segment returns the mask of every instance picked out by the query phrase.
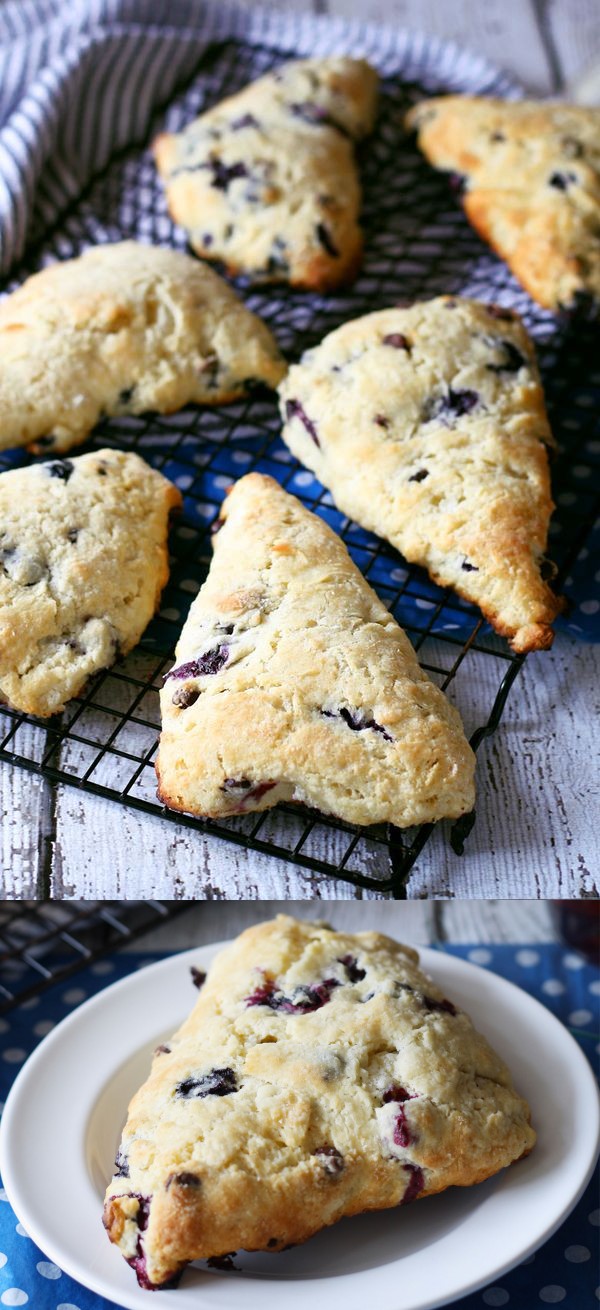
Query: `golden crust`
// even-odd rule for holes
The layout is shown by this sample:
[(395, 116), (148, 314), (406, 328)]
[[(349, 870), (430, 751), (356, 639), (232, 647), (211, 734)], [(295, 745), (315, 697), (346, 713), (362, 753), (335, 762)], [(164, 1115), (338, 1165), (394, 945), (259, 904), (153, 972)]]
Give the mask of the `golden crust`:
[(445, 171), (457, 172), (465, 179), (464, 208), (470, 222), (507, 263), (534, 300), (552, 310), (576, 307), (580, 298), (590, 298), (597, 308), (600, 303), (600, 109), (568, 105), (449, 96), (421, 102), (407, 116), (407, 127), (417, 130), (419, 146), (433, 165)]
[(177, 251), (129, 241), (95, 247), (78, 258), (53, 265), (30, 278), (0, 305), (0, 448), (20, 445), (61, 453), (82, 442), (102, 414), (137, 414), (148, 411), (175, 412), (187, 403), (224, 404), (245, 394), (250, 379), (275, 387), (287, 367), (267, 326), (248, 310), (222, 278), (194, 258)]
[(389, 1207), (454, 1186), (472, 1186), (528, 1153), (535, 1143), (528, 1106), (515, 1091), (507, 1068), (469, 1021), (419, 968), (417, 953), (377, 933), (336, 933), (326, 926), (280, 917), (247, 930), (216, 958), (192, 1014), (154, 1060), (150, 1076), (131, 1102), (119, 1154), (118, 1172), (107, 1188), (104, 1220), (110, 1237), (134, 1266), (144, 1286), (163, 1285), (191, 1259), (214, 1257), (233, 1250), (276, 1250), (304, 1240), (341, 1217)]
[(256, 472), (238, 481), (222, 508), (224, 525), (214, 538), (214, 557), (209, 576), (192, 606), (176, 650), (176, 664), (161, 692), (162, 729), (157, 764), (160, 797), (169, 807), (215, 818), (269, 808), (281, 800), (298, 801), (358, 824), (391, 821), (400, 826), (460, 815), (472, 809), (474, 797), (474, 758), (457, 713), (420, 668), (410, 643), (351, 560), (340, 538), (271, 479)]
[(209, 110), (178, 135), (161, 134), (153, 144), (157, 167), (164, 180), (171, 217), (188, 231), (193, 249), (205, 259), (219, 259), (231, 274), (245, 273), (264, 282), (286, 281), (299, 288), (325, 291), (351, 281), (357, 273), (362, 257), (362, 238), (358, 222), (360, 192), (352, 145), (373, 128), (378, 77), (365, 61), (341, 58), (294, 61), (261, 79)]
[(435, 581), (477, 604), (498, 633), (506, 636), (517, 652), (546, 648), (552, 643), (552, 623), (564, 604), (540, 576), (552, 506), (546, 448), (553, 445), (532, 343), (518, 317), (500, 308), (451, 297), (442, 297), (407, 308), (378, 311), (338, 327), (291, 369), (279, 389), (285, 441), (293, 452), (331, 490), (340, 509), (367, 528), (388, 539), (408, 560), (425, 566)]
[(68, 700), (80, 693), (88, 678), (136, 645), (157, 607), (170, 571), (167, 542), (169, 514), (182, 504), (179, 490), (135, 454), (106, 449), (76, 458), (10, 471), (0, 475), (0, 694), (13, 708), (42, 718), (60, 712)]

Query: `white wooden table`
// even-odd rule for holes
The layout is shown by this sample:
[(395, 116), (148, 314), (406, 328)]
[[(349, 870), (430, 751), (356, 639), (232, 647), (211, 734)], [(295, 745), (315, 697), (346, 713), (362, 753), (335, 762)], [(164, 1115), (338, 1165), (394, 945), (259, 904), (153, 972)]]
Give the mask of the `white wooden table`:
[[(452, 853), (441, 824), (420, 856), (410, 882), (411, 897), (562, 897), (599, 894), (598, 782), (594, 775), (594, 711), (597, 707), (599, 650), (559, 636), (552, 651), (529, 657), (515, 686), (497, 735), (480, 750), (478, 772), (478, 822), (461, 859)], [(35, 896), (78, 897), (317, 898), (368, 899), (375, 896), (322, 875), (309, 875), (290, 864), (254, 853), (64, 786), (54, 788), (36, 776), (0, 765), (0, 864), (6, 897)], [(558, 92), (600, 55), (600, 4), (595, 0), (421, 0), (305, 0), (270, 0), (271, 6), (387, 21), (452, 39), (477, 51), (518, 78), (533, 95)], [(493, 690), (484, 658), (474, 665), (465, 713), (473, 724), (487, 718)]]

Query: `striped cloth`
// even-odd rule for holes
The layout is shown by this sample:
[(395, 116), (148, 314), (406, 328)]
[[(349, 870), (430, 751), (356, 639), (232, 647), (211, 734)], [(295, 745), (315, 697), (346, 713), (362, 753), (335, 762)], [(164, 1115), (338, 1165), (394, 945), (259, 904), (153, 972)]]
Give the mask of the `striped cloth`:
[(486, 84), (502, 95), (515, 89), (482, 59), (431, 38), (356, 21), (321, 18), (301, 13), (287, 14), (213, 0), (53, 0), (0, 0), (0, 274), (6, 274), (23, 251), (29, 236), (48, 227), (119, 148), (145, 140), (152, 115), (192, 73), (202, 53), (212, 41), (239, 36), (251, 44), (275, 45), (296, 55), (358, 54), (375, 60), (382, 70), (400, 56), (422, 69), (429, 60), (439, 73), (445, 58), (456, 77), (461, 71), (461, 61), (469, 81), (485, 91)]

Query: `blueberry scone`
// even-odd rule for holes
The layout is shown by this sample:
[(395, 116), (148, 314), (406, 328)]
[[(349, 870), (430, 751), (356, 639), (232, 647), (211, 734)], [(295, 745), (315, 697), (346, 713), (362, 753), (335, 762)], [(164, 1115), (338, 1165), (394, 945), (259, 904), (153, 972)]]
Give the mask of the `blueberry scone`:
[(407, 125), (418, 132), (418, 144), (434, 167), (458, 175), (465, 211), (471, 223), (505, 261), (532, 297), (549, 310), (585, 308), (597, 313), (600, 308), (600, 109), (568, 105), (449, 96), (421, 102), (408, 114)]
[(358, 223), (360, 192), (353, 145), (371, 130), (375, 118), (377, 74), (365, 61), (346, 58), (299, 60), (285, 65), (212, 108), (178, 134), (162, 134), (155, 143), (156, 163), (165, 184), (171, 217), (188, 231), (192, 247), (205, 258), (221, 260), (232, 273), (242, 272), (260, 280), (289, 282), (294, 286), (324, 290), (348, 281), (359, 271), (363, 240)]
[(339, 508), (365, 527), (388, 539), (406, 558), (427, 568), (433, 579), (479, 605), (488, 620), (519, 652), (550, 646), (553, 637), (551, 625), (562, 604), (542, 577), (551, 501), (546, 447), (552, 444), (533, 346), (519, 318), (504, 308), (442, 296), (407, 308), (382, 310), (342, 325), (303, 357), (280, 386), (284, 438), (290, 448), (332, 492)]
[(104, 1207), (104, 1226), (146, 1289), (175, 1284), (186, 1263), (243, 1249), (275, 1252), (302, 1241), (345, 1216), (398, 1206), (452, 1187), (476, 1184), (529, 1153), (536, 1142), (528, 1105), (514, 1089), (508, 1069), (471, 1022), (420, 969), (417, 952), (377, 933), (341, 934), (324, 925), (281, 917), (248, 929), (216, 957), (192, 1014), (173, 1037), (157, 1048), (149, 1078), (132, 1100)]
[(0, 448), (27, 445), (42, 451), (63, 452), (83, 441), (100, 417), (153, 411), (172, 412), (189, 403), (222, 404), (240, 397), (256, 380), (275, 387), (286, 367), (268, 327), (245, 307), (233, 290), (216, 273), (187, 254), (130, 241), (95, 247), (80, 257), (53, 265), (29, 278), (19, 289), (0, 303)]
[(155, 611), (169, 572), (167, 542), (169, 514), (182, 503), (178, 489), (136, 455), (106, 449), (71, 460), (57, 460), (0, 474), (0, 697), (16, 709), (43, 717), (60, 712), (68, 700), (78, 694), (92, 674), (108, 666), (137, 643)]
[(470, 812), (474, 798), (474, 756), (465, 738), (458, 713), (421, 670), (411, 644), (351, 560), (344, 545), (333, 531), (270, 478), (254, 473), (238, 481), (223, 507), (223, 525), (214, 539), (214, 556), (209, 576), (193, 604), (161, 694), (162, 731), (157, 764), (160, 797), (170, 808), (216, 817), (269, 808), (281, 800), (296, 801), (360, 825), (388, 820), (401, 826)]

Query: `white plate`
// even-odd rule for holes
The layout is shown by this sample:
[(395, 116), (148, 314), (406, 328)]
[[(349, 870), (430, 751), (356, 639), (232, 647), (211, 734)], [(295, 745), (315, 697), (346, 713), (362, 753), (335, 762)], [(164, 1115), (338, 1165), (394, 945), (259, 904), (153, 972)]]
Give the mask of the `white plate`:
[[(421, 948), (421, 961), (447, 994), (467, 1011), (511, 1067), (518, 1090), (528, 1098), (539, 1138), (535, 1151), (524, 1161), (476, 1188), (451, 1190), (408, 1207), (345, 1220), (301, 1246), (279, 1255), (242, 1254), (235, 1259), (242, 1272), (227, 1274), (191, 1266), (177, 1291), (161, 1291), (159, 1310), (253, 1310), (300, 1310), (363, 1310), (378, 1303), (388, 1310), (431, 1310), (492, 1281), (526, 1257), (551, 1235), (575, 1204), (591, 1174), (598, 1149), (600, 1119), (596, 1086), (588, 1063), (570, 1034), (543, 1006), (506, 980), (454, 957)], [(151, 1294), (138, 1288), (133, 1273), (107, 1240), (101, 1221), (102, 1201), (130, 1096), (147, 1074), (151, 1050), (175, 1029), (194, 1003), (189, 966), (207, 967), (219, 946), (213, 945), (173, 956), (109, 987), (62, 1022), (36, 1049), (15, 1081), (4, 1110), (0, 1140), (0, 1167), (9, 1198), (28, 1233), (52, 1260), (82, 1284), (128, 1310), (150, 1310)]]

